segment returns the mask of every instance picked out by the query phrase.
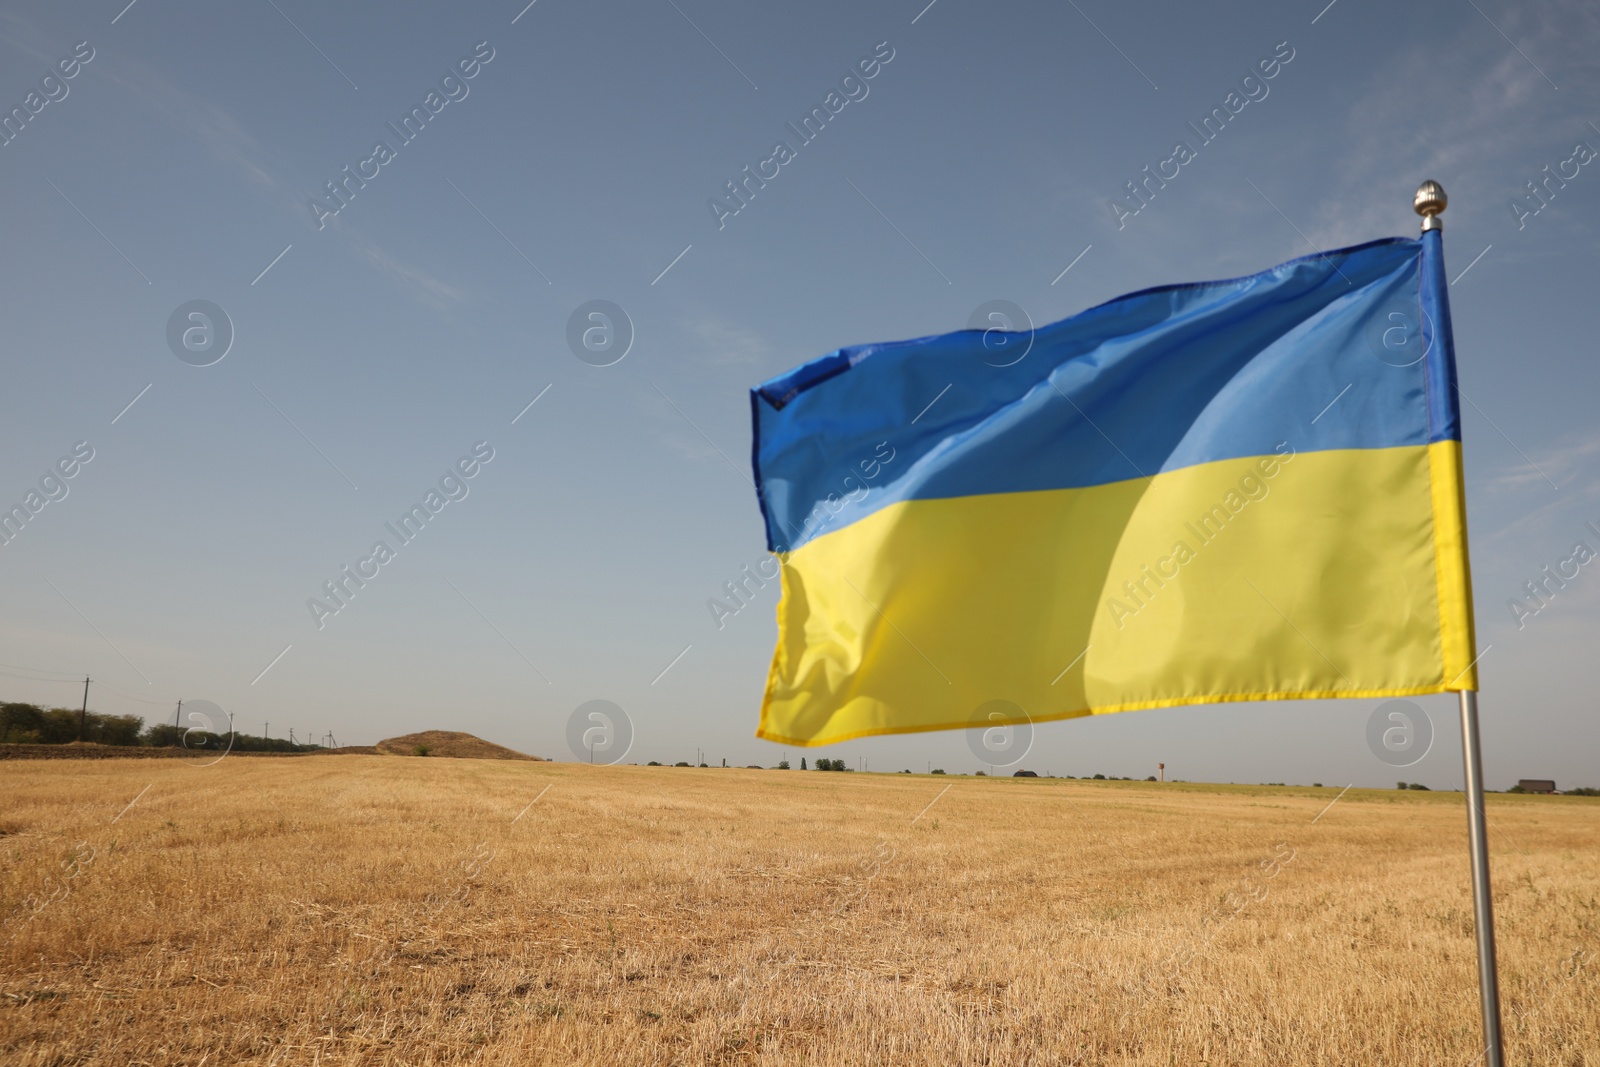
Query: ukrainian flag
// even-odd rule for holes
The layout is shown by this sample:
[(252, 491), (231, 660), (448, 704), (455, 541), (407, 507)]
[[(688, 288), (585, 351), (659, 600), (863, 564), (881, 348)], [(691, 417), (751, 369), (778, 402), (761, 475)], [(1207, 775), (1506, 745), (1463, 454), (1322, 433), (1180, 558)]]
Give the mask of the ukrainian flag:
[(1459, 409), (1439, 230), (1297, 259), (1250, 277), (1137, 291), (1028, 334), (970, 330), (911, 341), (844, 348), (752, 390), (754, 469), (770, 548), (783, 561), (779, 629), (757, 736), (794, 745), (823, 745), (862, 736), (1067, 718), (1142, 708), (1233, 701), (1410, 695), (1477, 688), (1462, 484)]

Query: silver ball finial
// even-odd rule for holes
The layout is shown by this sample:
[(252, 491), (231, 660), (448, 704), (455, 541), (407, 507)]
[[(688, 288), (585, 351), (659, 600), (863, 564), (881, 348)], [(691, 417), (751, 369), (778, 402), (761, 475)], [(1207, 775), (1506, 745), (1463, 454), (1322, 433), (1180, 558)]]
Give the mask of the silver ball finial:
[(1442, 221), (1438, 217), (1448, 206), (1448, 197), (1442, 185), (1432, 180), (1426, 180), (1419, 186), (1414, 198), (1414, 211), (1423, 218), (1421, 226), (1423, 232), (1436, 229), (1442, 229)]

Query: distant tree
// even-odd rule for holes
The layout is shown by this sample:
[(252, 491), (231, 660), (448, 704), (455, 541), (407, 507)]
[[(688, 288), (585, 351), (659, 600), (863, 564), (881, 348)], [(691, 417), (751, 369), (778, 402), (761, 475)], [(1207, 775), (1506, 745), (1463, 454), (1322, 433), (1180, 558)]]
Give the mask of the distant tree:
[(45, 712), (45, 721), (42, 741), (48, 744), (66, 744), (74, 741), (78, 738), (80, 709), (52, 708)]
[(800, 763), (800, 769), (803, 771), (807, 769), (806, 759), (803, 756)]
[(1093, 774), (1093, 780), (1105, 780), (1105, 775), (1101, 774)]
[(1314, 788), (1322, 788), (1324, 784), (1315, 782), (1312, 784)]
[(131, 715), (92, 715), (88, 716), (90, 728), (86, 739), (107, 745), (124, 746), (133, 746), (138, 744), (144, 719)]
[(647, 762), (647, 766), (662, 766), (658, 761), (652, 761)]
[(45, 732), (45, 712), (35, 705), (23, 703), (0, 703), (0, 743), (42, 743)]
[(47, 710), (25, 703), (0, 703), (0, 742), (52, 744), (65, 744), (78, 740), (81, 722), (85, 741), (102, 744), (124, 746), (139, 744), (143, 719), (128, 715), (110, 715), (67, 708), (52, 708)]
[(1407, 782), (1401, 781), (1397, 783), (1397, 789), (1402, 790), (1407, 790), (1409, 787)]
[(974, 772), (976, 776), (987, 776), (987, 772), (981, 770)]
[(141, 738), (142, 743), (151, 747), (177, 747), (181, 745), (185, 728), (167, 723), (154, 723), (145, 728)]
[(1409, 788), (1414, 791), (1429, 791), (1429, 787), (1420, 783), (1411, 783)]
[(1154, 782), (1158, 780), (1156, 776), (1148, 776), (1143, 781), (1150, 782)]
[(791, 768), (789, 762), (785, 759), (778, 762), (777, 769), (788, 770)]
[(686, 761), (679, 761), (673, 765), (679, 767), (688, 767), (692, 765)]
[(935, 768), (937, 769), (932, 769), (930, 773), (934, 775), (945, 775), (946, 771), (941, 768)]
[(1521, 785), (1517, 783), (1505, 791), (1508, 793), (1516, 793), (1518, 794), (1526, 792)]
[(1566, 790), (1564, 795), (1584, 796), (1589, 797), (1600, 796), (1600, 788), (1590, 787), (1580, 787), (1572, 789)]

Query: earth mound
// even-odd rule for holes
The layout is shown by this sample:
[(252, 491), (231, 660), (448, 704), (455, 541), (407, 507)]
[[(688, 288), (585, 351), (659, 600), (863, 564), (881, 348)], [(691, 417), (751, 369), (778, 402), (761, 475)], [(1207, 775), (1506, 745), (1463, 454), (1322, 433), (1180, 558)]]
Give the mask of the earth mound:
[(544, 761), (543, 757), (528, 755), (481, 739), (469, 733), (452, 731), (430, 730), (379, 741), (374, 747), (378, 753), (406, 756), (424, 755), (434, 757)]

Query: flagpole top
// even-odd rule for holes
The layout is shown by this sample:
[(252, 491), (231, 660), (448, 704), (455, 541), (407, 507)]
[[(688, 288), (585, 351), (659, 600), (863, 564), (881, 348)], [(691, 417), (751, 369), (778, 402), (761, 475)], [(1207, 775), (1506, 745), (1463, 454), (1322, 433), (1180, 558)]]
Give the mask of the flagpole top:
[(1419, 186), (1414, 198), (1414, 209), (1418, 215), (1422, 216), (1421, 231), (1425, 232), (1432, 230), (1442, 230), (1442, 221), (1438, 216), (1447, 208), (1448, 198), (1443, 186), (1432, 180), (1426, 180)]

